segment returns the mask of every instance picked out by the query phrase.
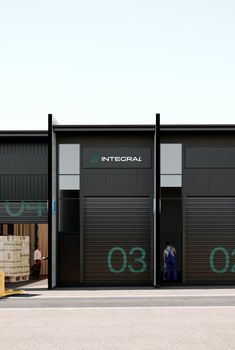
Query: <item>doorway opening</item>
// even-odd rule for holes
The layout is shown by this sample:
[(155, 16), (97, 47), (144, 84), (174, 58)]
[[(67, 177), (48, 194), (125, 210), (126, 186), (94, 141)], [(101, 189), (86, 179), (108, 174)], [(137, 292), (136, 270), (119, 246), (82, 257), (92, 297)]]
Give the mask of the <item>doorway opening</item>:
[[(5, 280), (7, 288), (13, 288), (20, 287), (29, 288), (33, 287), (42, 288), (48, 288), (48, 224), (0, 224), (0, 270), (4, 272), (5, 276)], [(36, 269), (35, 256), (35, 252), (38, 248), (40, 249), (39, 258), (41, 254), (41, 264)]]
[[(161, 284), (175, 284), (182, 283), (182, 215), (182, 207), (181, 188), (163, 187), (161, 190), (161, 209), (160, 232), (160, 241), (161, 261), (160, 259), (161, 267)], [(172, 261), (173, 262), (169, 261), (171, 257), (167, 260), (168, 250), (174, 254), (174, 250), (176, 252), (175, 257)]]

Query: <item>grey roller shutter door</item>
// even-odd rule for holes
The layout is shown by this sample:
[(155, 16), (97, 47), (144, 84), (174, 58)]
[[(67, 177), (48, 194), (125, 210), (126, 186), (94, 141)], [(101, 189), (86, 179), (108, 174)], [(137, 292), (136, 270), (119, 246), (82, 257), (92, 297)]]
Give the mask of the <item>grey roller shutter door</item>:
[(150, 284), (150, 234), (151, 230), (150, 219), (150, 198), (122, 197), (104, 197), (100, 198), (85, 198), (84, 246), (84, 283), (91, 284), (129, 285), (133, 284), (146, 285)]
[(47, 223), (48, 221), (47, 201), (0, 201), (0, 223), (12, 224), (29, 223)]
[(204, 198), (186, 198), (186, 221), (185, 244), (185, 282), (231, 283), (235, 281), (235, 198), (229, 197), (212, 197)]

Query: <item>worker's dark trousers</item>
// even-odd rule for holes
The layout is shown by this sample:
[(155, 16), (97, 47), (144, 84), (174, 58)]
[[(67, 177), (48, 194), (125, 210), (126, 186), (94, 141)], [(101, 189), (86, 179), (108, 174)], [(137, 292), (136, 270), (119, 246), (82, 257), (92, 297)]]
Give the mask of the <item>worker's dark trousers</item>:
[(36, 268), (37, 266), (35, 273), (35, 277), (38, 278), (40, 277), (41, 265), (41, 260), (36, 260)]
[(177, 268), (176, 263), (174, 264), (167, 264), (166, 267), (166, 281), (170, 281), (170, 273), (172, 269), (173, 271), (174, 282), (175, 281), (177, 281)]

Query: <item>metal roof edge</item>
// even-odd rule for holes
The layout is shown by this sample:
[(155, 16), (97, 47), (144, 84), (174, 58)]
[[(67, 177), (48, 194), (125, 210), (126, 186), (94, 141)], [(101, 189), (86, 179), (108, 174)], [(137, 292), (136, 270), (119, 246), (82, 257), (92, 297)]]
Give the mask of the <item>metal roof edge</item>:
[(109, 131), (130, 130), (137, 130), (144, 131), (142, 130), (154, 131), (155, 125), (147, 125), (149, 124), (143, 125), (139, 125), (131, 124), (133, 125), (127, 124), (128, 125), (123, 124), (117, 125), (118, 124), (110, 125), (64, 125), (56, 124), (58, 125), (53, 125), (53, 128), (55, 132), (62, 131)]
[[(129, 125), (131, 124), (123, 125), (63, 125), (57, 124), (52, 126), (55, 132), (79, 132), (112, 131), (144, 131), (151, 132), (155, 130), (155, 124)], [(195, 132), (193, 133), (202, 132), (235, 132), (235, 124), (162, 124), (160, 127), (160, 131), (164, 133), (167, 132), (184, 132), (182, 133), (191, 132)], [(0, 137), (48, 137), (48, 130), (2, 130), (0, 133)]]
[(18, 138), (25, 137), (43, 137), (43, 138), (48, 136), (48, 131), (46, 130), (1, 130), (0, 133), (0, 137), (20, 137)]
[[(54, 132), (74, 132), (79, 131), (83, 132), (96, 131), (155, 131), (155, 125), (146, 124), (138, 125), (78, 125), (62, 125), (58, 124), (53, 126)], [(198, 132), (231, 132), (235, 131), (235, 124), (192, 124), (164, 124), (160, 126), (160, 132)]]
[(177, 125), (161, 125), (161, 132), (195, 132), (234, 132), (235, 130), (235, 124), (187, 124), (181, 124)]

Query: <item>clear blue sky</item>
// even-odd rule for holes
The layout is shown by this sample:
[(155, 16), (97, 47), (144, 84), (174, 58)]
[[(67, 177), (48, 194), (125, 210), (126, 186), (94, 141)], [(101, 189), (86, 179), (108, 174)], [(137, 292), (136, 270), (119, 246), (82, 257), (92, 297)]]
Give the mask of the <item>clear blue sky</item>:
[(47, 113), (53, 113), (60, 123), (153, 123), (155, 119), (155, 112), (161, 112), (161, 123), (235, 123), (235, 0), (170, 0), (166, 1), (152, 0), (39, 0), (7, 0), (0, 3), (0, 129), (47, 129)]

